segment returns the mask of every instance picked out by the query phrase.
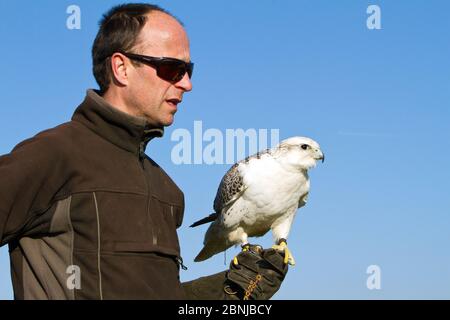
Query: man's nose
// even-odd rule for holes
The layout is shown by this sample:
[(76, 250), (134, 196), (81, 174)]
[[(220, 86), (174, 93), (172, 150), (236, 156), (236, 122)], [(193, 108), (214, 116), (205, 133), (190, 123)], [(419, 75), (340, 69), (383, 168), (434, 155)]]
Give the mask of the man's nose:
[(187, 92), (192, 90), (192, 83), (190, 78), (188, 74), (189, 73), (185, 73), (185, 74), (181, 80), (176, 83), (175, 82), (175, 86)]

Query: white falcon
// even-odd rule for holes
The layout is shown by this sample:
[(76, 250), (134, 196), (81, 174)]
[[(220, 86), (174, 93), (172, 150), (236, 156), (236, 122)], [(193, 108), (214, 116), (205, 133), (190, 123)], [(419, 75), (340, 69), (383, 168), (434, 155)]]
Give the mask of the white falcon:
[(255, 237), (264, 236), (271, 228), (275, 244), (274, 248), (285, 251), (285, 262), (294, 265), (295, 261), (287, 247), (286, 241), (297, 210), (306, 204), (310, 186), (308, 174), (308, 169), (315, 167), (317, 159), (324, 161), (324, 155), (318, 143), (308, 137), (291, 137), (283, 141), (275, 147), (258, 153), (234, 164), (224, 176), (219, 186), (214, 202), (214, 213), (194, 223), (191, 228), (205, 223), (212, 222), (205, 235), (203, 248), (195, 259), (196, 262), (205, 260), (216, 254), (221, 252), (234, 245), (240, 244), (244, 249), (248, 242), (248, 237)]

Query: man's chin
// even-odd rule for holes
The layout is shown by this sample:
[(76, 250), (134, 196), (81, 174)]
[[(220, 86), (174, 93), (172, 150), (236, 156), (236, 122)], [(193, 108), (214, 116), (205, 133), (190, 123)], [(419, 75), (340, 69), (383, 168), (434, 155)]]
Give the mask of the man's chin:
[(160, 122), (162, 126), (166, 127), (172, 125), (174, 121), (174, 115), (170, 115), (164, 119), (163, 118), (161, 122)]

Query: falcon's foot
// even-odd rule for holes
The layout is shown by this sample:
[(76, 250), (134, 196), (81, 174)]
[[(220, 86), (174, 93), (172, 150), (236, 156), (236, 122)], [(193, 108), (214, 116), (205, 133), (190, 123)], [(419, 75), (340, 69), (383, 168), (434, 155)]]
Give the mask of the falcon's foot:
[(287, 246), (287, 244), (286, 239), (280, 239), (277, 245), (272, 246), (272, 248), (277, 250), (282, 251), (285, 253), (284, 262), (285, 264), (289, 264), (293, 266), (295, 265), (295, 260)]
[[(258, 245), (252, 245), (248, 243), (241, 245), (242, 251), (243, 252), (249, 251), (255, 253), (259, 253), (262, 249), (262, 247)], [(240, 264), (236, 255), (233, 260), (233, 263), (236, 265)]]

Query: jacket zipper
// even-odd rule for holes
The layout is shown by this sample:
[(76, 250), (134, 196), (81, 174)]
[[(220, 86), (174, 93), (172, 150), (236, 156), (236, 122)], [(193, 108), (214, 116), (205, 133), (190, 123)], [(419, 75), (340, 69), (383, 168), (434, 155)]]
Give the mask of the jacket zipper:
[(153, 245), (157, 245), (157, 235), (155, 234), (155, 230), (153, 227), (153, 223), (151, 215), (149, 214), (150, 198), (151, 198), (150, 191), (150, 186), (147, 179), (147, 172), (146, 174), (144, 163), (145, 159), (144, 146), (144, 142), (140, 142), (139, 149), (139, 162), (141, 167), (147, 190), (147, 197), (146, 214), (148, 219), (149, 227), (151, 228), (152, 240), (151, 240)]
[(139, 149), (139, 161), (142, 168), (143, 170), (144, 168), (144, 160), (145, 158), (144, 153), (145, 155), (144, 150), (144, 142), (140, 142)]

